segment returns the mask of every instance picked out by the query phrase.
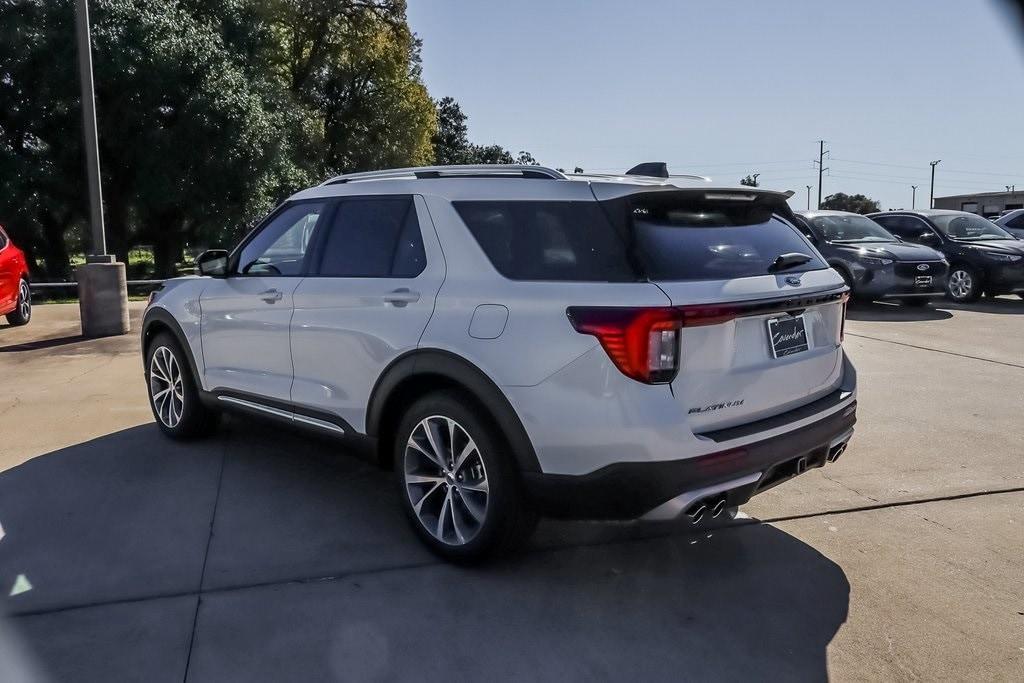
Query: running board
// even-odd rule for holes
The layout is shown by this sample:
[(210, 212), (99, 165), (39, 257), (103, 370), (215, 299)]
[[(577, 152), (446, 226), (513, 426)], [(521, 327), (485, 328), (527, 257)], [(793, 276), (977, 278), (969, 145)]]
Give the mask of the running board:
[(345, 434), (344, 430), (339, 426), (328, 421), (269, 406), (256, 402), (225, 395), (218, 395), (217, 399), (226, 403), (261, 412), (293, 422), (311, 426), (341, 434)]

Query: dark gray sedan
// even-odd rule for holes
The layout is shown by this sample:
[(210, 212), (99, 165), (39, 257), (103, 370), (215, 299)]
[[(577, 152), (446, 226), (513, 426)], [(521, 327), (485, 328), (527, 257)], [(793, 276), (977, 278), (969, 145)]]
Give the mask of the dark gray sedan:
[(861, 215), (847, 212), (822, 210), (797, 212), (798, 225), (817, 248), (831, 267), (838, 271), (850, 286), (855, 298), (863, 300), (896, 300), (912, 305), (926, 306), (930, 299), (945, 296), (948, 264), (941, 253), (928, 247), (903, 242), (871, 219)]

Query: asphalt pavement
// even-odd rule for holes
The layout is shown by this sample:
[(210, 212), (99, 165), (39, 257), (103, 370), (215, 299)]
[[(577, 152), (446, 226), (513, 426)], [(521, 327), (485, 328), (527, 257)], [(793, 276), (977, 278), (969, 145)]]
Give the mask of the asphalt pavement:
[[(473, 570), (445, 565), (423, 549), (402, 517), (391, 476), (336, 443), (233, 417), (208, 440), (180, 444), (162, 437), (152, 421), (145, 395), (137, 334), (89, 341), (78, 335), (77, 305), (39, 305), (28, 328), (0, 327), (0, 605), (0, 679), (181, 681), (372, 680), (811, 680), (1024, 680), (1024, 301), (1003, 297), (968, 306), (910, 309), (878, 304), (851, 309), (845, 345), (859, 372), (859, 423), (850, 447), (838, 462), (775, 488), (744, 506), (745, 518), (726, 528), (694, 534), (686, 525), (544, 521), (526, 553)], [(140, 304), (131, 305), (136, 330)]]

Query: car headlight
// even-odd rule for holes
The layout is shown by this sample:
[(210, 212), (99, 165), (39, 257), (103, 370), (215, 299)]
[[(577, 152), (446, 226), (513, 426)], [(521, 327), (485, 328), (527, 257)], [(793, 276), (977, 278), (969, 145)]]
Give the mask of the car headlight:
[(1007, 263), (1011, 263), (1019, 261), (1023, 258), (1021, 255), (1004, 254), (989, 252), (984, 253), (987, 257), (996, 261)]
[(861, 256), (860, 261), (866, 264), (873, 265), (889, 265), (893, 263), (892, 259), (872, 257), (866, 256)]

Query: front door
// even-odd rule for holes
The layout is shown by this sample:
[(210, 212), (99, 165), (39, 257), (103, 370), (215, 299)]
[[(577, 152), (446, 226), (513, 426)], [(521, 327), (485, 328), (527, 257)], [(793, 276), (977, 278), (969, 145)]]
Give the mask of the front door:
[(238, 393), (288, 402), (293, 373), (289, 337), (289, 328), (294, 309), (293, 296), (307, 269), (308, 248), (326, 205), (323, 201), (291, 203), (282, 208), (251, 236), (232, 260), (232, 271), (228, 277), (213, 279), (201, 294), (201, 337), (205, 370), (204, 383), (208, 391)]

